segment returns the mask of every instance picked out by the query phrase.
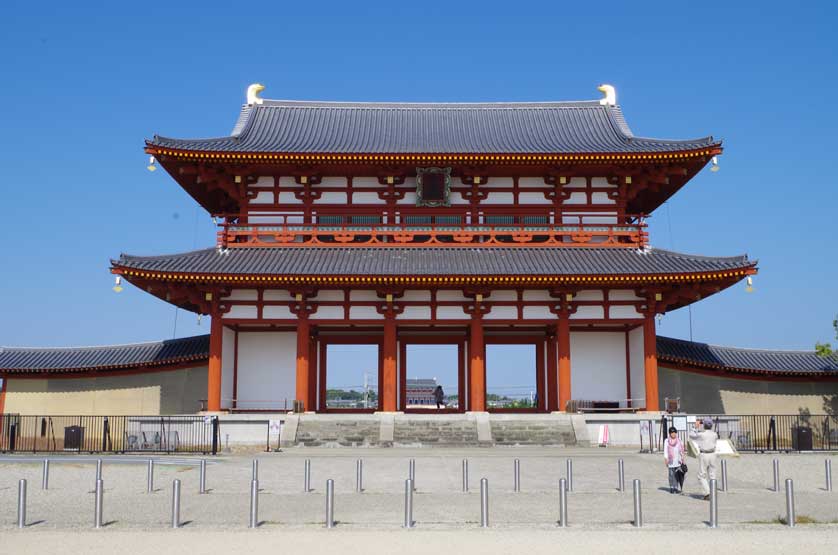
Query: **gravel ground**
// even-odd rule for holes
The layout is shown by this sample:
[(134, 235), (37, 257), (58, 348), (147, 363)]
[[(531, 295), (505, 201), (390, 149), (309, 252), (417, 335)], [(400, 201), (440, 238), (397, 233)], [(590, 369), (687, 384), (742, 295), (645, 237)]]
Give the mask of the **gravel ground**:
[[(261, 538), (272, 531), (297, 538), (302, 543), (349, 534), (359, 538), (370, 532), (413, 534), (432, 533), (426, 540), (441, 542), (455, 531), (484, 542), (502, 529), (513, 537), (556, 538), (555, 533), (596, 537), (604, 533), (636, 539), (648, 531), (675, 533), (688, 531), (710, 542), (719, 535), (707, 529), (708, 503), (700, 499), (696, 461), (691, 458), (686, 495), (669, 495), (662, 456), (615, 450), (524, 448), (520, 449), (335, 449), (296, 449), (255, 455), (260, 462), (260, 530), (247, 531), (252, 455), (219, 456), (208, 460), (207, 495), (198, 494), (198, 458), (160, 459), (155, 475), (156, 492), (147, 495), (145, 458), (103, 457), (105, 530), (93, 531), (95, 458), (68, 456), (51, 458), (50, 488), (41, 490), (41, 459), (0, 458), (0, 535), (20, 543), (64, 536), (55, 533), (70, 529), (95, 543), (97, 534), (133, 536), (136, 532), (154, 530), (149, 539), (182, 532), (202, 542), (221, 530), (237, 538)], [(729, 461), (729, 492), (719, 493), (719, 521), (722, 530), (736, 531), (734, 535), (762, 537), (763, 532), (782, 538), (804, 536), (800, 530), (809, 530), (816, 537), (838, 539), (838, 493), (824, 491), (824, 454), (787, 455), (746, 455)], [(781, 477), (794, 479), (797, 515), (817, 520), (791, 531), (776, 522), (785, 512), (785, 494), (772, 492), (772, 458), (780, 459)], [(557, 482), (565, 473), (565, 459), (574, 459), (574, 488), (567, 498), (570, 529), (557, 531)], [(415, 531), (402, 532), (404, 487), (410, 457), (416, 459)], [(172, 479), (182, 480), (182, 531), (166, 530), (170, 520)], [(17, 481), (23, 477), (28, 481), (28, 529), (16, 529)], [(633, 529), (631, 479), (642, 481), (644, 530)], [(479, 480), (489, 479), (491, 531), (480, 530)], [(325, 479), (335, 480), (335, 530), (324, 531)], [(364, 493), (355, 493), (355, 459), (364, 458)], [(302, 492), (304, 458), (311, 458), (313, 493)], [(461, 493), (461, 459), (469, 458), (470, 493)], [(617, 458), (624, 458), (627, 492), (617, 492)], [(520, 458), (522, 492), (513, 492), (513, 459)], [(152, 540), (135, 539), (130, 544), (146, 544)], [(2, 540), (0, 552), (10, 545)]]

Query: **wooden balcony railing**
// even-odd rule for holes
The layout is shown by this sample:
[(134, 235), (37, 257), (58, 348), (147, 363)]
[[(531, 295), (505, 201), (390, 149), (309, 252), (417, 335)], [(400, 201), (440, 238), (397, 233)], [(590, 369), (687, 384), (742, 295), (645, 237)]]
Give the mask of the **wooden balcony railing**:
[[(612, 247), (639, 248), (646, 245), (648, 238), (644, 217), (634, 216), (629, 218), (630, 223), (615, 224), (585, 223), (585, 218), (603, 218), (597, 215), (563, 216), (562, 224), (540, 223), (542, 217), (530, 216), (508, 216), (508, 223), (446, 223), (452, 220), (438, 221), (446, 216), (427, 218), (427, 224), (418, 217), (409, 217), (394, 223), (378, 223), (381, 216), (331, 216), (309, 223), (299, 214), (260, 215), (251, 217), (251, 222), (239, 224), (240, 217), (224, 216), (217, 239), (220, 248), (257, 247), (303, 247), (307, 246), (330, 247), (368, 246), (385, 247), (456, 247), (460, 246), (503, 247), (518, 245), (533, 247)], [(498, 222), (503, 217), (486, 217), (483, 221)]]

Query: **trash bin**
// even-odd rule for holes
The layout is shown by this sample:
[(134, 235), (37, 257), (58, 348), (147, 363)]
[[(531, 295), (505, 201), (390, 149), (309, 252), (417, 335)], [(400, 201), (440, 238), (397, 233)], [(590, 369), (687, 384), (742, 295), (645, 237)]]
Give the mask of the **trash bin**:
[(811, 428), (805, 427), (792, 428), (792, 436), (793, 444), (792, 446), (794, 450), (803, 451), (809, 451), (813, 450), (813, 437)]
[(64, 450), (80, 450), (83, 444), (84, 428), (80, 426), (70, 426), (64, 428)]

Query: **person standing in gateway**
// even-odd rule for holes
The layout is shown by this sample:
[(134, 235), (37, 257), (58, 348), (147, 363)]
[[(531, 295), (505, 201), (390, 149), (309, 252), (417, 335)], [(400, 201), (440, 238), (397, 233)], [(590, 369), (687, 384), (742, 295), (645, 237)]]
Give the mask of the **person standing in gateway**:
[(437, 385), (433, 392), (434, 399), (436, 403), (436, 409), (445, 408), (444, 397), (444, 393), (443, 389), (441, 385)]
[(698, 454), (699, 466), (698, 478), (701, 484), (703, 491), (705, 500), (709, 499), (710, 495), (710, 489), (708, 477), (711, 479), (716, 479), (716, 464), (717, 460), (716, 447), (718, 436), (712, 429), (713, 425), (713, 420), (709, 418), (705, 418), (700, 422), (696, 421), (694, 430), (690, 432), (690, 438), (698, 448), (699, 452)]

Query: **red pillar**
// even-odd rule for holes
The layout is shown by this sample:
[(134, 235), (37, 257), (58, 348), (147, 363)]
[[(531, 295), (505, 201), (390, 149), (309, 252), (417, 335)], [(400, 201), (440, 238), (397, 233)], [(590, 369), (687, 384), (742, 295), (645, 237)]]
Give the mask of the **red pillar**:
[[(310, 364), (310, 350), (309, 346), (310, 338), (310, 325), (307, 317), (300, 317), (297, 326), (297, 345), (296, 368), (296, 390), (295, 399), (301, 401), (305, 405), (310, 396), (309, 380), (310, 376), (309, 368)], [(303, 410), (311, 410), (314, 408), (309, 406), (304, 406)]]
[(658, 370), (656, 348), (656, 332), (655, 328), (654, 313), (646, 316), (643, 327), (644, 339), (644, 359), (646, 411), (659, 411), (658, 388)]
[(478, 316), (472, 316), (470, 324), (469, 350), (470, 354), (469, 369), (469, 411), (481, 412), (486, 410), (486, 387), (485, 364), (485, 349), (482, 319)]
[(551, 412), (560, 410), (558, 398), (558, 379), (557, 356), (557, 337), (554, 330), (549, 330), (546, 339), (546, 344), (547, 362), (546, 366), (547, 372), (547, 393), (546, 398), (547, 402), (546, 409)]
[(557, 332), (558, 372), (558, 410), (565, 411), (567, 403), (571, 398), (571, 381), (570, 324), (568, 316), (561, 316), (558, 321)]
[(221, 314), (217, 309), (213, 309), (211, 316), (210, 342), (209, 351), (208, 374), (207, 409), (210, 412), (217, 412), (221, 410), (222, 359), (223, 329)]
[(383, 412), (395, 412), (397, 409), (397, 366), (396, 362), (397, 356), (397, 334), (395, 316), (391, 314), (385, 315), (382, 351), (383, 360), (382, 369), (381, 400), (379, 407)]

